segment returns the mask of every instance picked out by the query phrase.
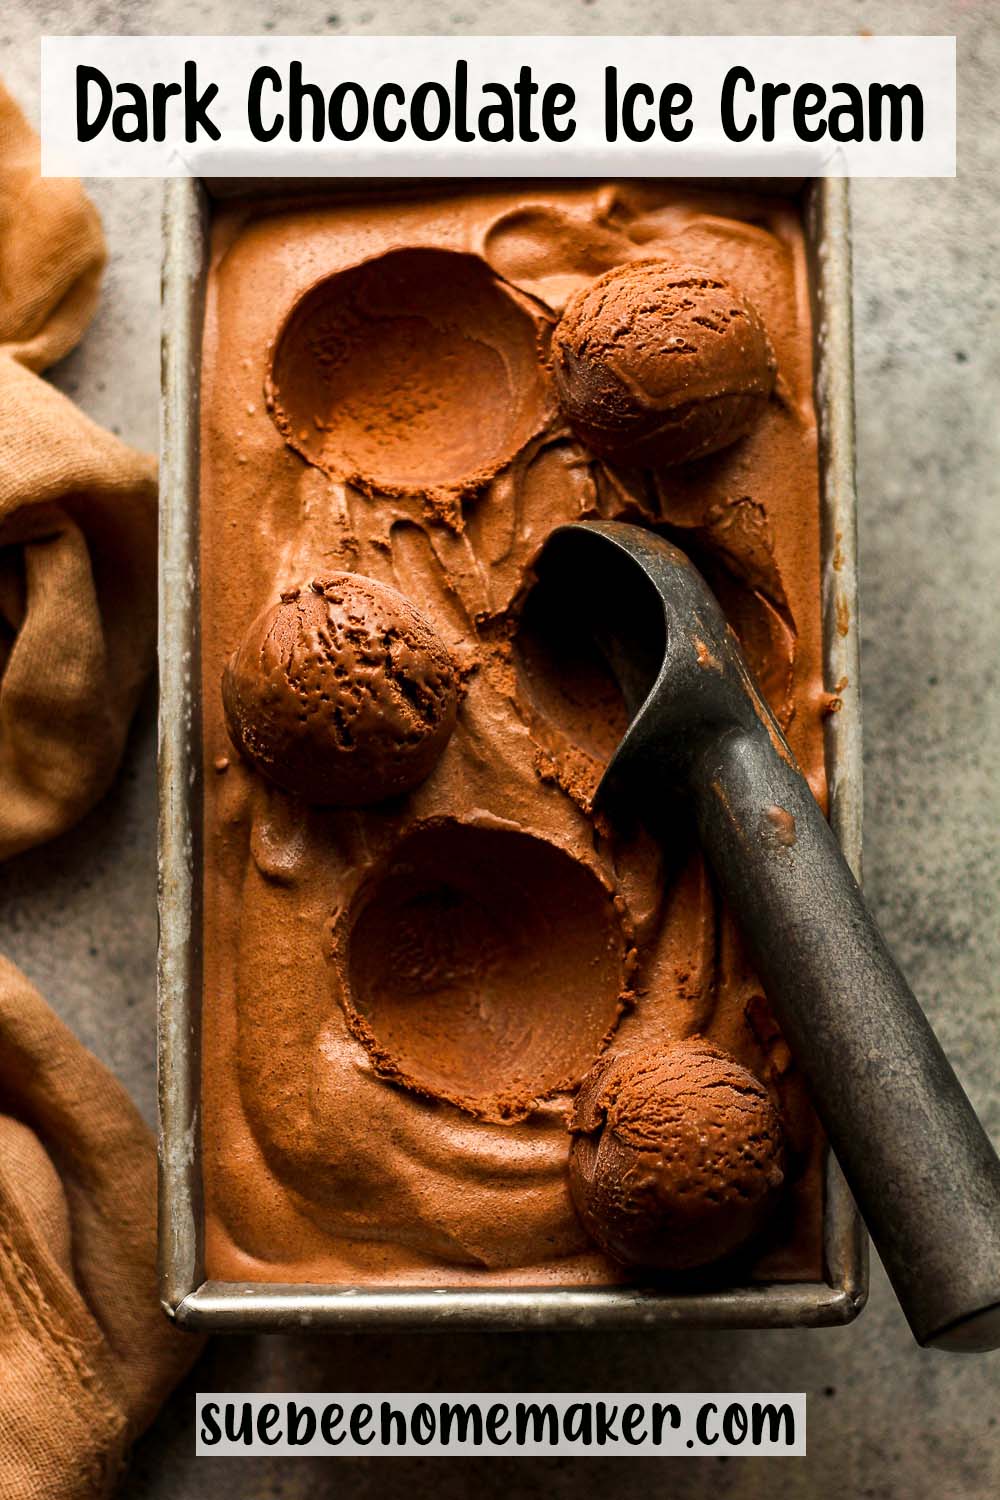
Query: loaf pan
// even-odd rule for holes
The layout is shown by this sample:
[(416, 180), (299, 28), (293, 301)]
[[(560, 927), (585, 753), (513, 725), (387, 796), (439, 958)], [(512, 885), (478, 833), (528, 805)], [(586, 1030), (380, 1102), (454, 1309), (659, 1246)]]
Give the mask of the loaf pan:
[[(204, 1279), (199, 1098), (201, 977), (201, 743), (198, 592), (199, 374), (210, 224), (214, 202), (223, 197), (288, 195), (289, 182), (179, 179), (167, 183), (164, 217), (159, 615), (159, 942), (158, 992), (160, 1291), (166, 1314), (182, 1327), (239, 1331), (303, 1328), (428, 1329), (758, 1328), (843, 1325), (858, 1315), (867, 1295), (867, 1241), (852, 1199), (830, 1151), (825, 1164), (824, 1279), (818, 1282), (749, 1284), (688, 1294), (639, 1287), (411, 1288), (223, 1283)], [(801, 194), (810, 272), (821, 483), (825, 684), (843, 706), (827, 719), (826, 752), (832, 825), (851, 865), (860, 876), (862, 803), (848, 183), (833, 178), (791, 182), (731, 181), (728, 187)], [(356, 182), (309, 182), (302, 187), (326, 197), (367, 190)]]

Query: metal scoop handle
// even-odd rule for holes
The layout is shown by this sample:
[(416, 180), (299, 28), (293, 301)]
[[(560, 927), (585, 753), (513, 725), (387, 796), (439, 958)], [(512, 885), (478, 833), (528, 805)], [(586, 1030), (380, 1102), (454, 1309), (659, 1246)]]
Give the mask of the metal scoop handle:
[(1000, 1346), (1000, 1161), (921, 1009), (874, 923), (857, 884), (803, 776), (783, 755), (764, 721), (709, 738), (688, 770), (701, 837), (718, 881), (742, 927), (774, 1012), (810, 1087), (811, 1095), (912, 1330), (920, 1344), (981, 1351)]
[(571, 586), (584, 629), (593, 635), (625, 698), (631, 720), (598, 790), (598, 799), (612, 811), (620, 799), (642, 818), (668, 830), (678, 794), (693, 801), (702, 839), (718, 882), (745, 934), (774, 1013), (808, 1082), (812, 1098), (918, 1342), (971, 1351), (1000, 1346), (1000, 1162), (909, 987), (884, 944), (843, 855), (757, 686), (717, 601), (688, 557), (661, 536), (629, 523), (591, 520), (558, 529), (550, 539), (540, 565), (544, 577)]

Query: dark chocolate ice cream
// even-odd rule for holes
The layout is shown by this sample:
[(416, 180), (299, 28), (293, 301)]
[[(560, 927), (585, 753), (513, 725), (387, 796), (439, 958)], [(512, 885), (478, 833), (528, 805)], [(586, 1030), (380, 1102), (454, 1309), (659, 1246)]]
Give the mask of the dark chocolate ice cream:
[(637, 466), (674, 465), (712, 453), (747, 433), (763, 412), (774, 384), (775, 362), (768, 337), (757, 311), (733, 286), (714, 273), (657, 260), (626, 263), (609, 271), (571, 298), (553, 336), (554, 371), (560, 402), (578, 437), (596, 453), (612, 461)]
[(399, 592), (368, 578), (340, 572), (288, 592), (254, 619), (225, 669), (222, 689), (227, 722), (234, 743), (264, 775), (285, 789), (315, 804), (354, 806), (378, 802), (412, 788), (430, 773), (455, 727), (458, 682), (452, 658), (428, 622)]
[(719, 1048), (699, 1037), (692, 1037), (656, 1053), (640, 1051), (605, 1056), (595, 1065), (578, 1094), (571, 1127), (570, 1183), (574, 1202), (586, 1230), (605, 1252), (626, 1265), (681, 1272), (728, 1256), (765, 1225), (784, 1180), (784, 1151), (781, 1126), (766, 1088), (746, 1069)]
[[(582, 516), (664, 523), (706, 570), (818, 795), (824, 792), (824, 717), (818, 476), (804, 235), (797, 200), (673, 183), (533, 184), (339, 195), (292, 203), (235, 201), (214, 205), (201, 372), (199, 559), (203, 847), (201, 1111), (205, 1275), (216, 1281), (360, 1287), (567, 1287), (620, 1285), (630, 1274), (589, 1236), (570, 1198), (570, 1120), (580, 1083), (605, 1051), (654, 1056), (662, 1038), (698, 1031), (776, 1089), (793, 1164), (771, 1233), (750, 1246), (739, 1273), (756, 1282), (823, 1280), (823, 1146), (807, 1100), (726, 912), (682, 835), (667, 861), (644, 831), (595, 827), (589, 797), (625, 726), (625, 708), (602, 662), (584, 651), (534, 567), (550, 531)], [(605, 462), (570, 433), (555, 400), (551, 336), (568, 299), (639, 256), (662, 267), (700, 266), (746, 293), (773, 343), (783, 388), (745, 438), (707, 460), (646, 473)], [(403, 595), (460, 663), (462, 703), (453, 735), (449, 688), (423, 726), (386, 676), (384, 632), (400, 619)], [(755, 1217), (734, 1188), (701, 1238), (729, 1244)], [(398, 772), (423, 773), (427, 779), (387, 803), (310, 808), (301, 795), (383, 797)], [(415, 686), (429, 687), (429, 656), (403, 628), (389, 655)], [(305, 582), (349, 569), (359, 619)], [(232, 756), (219, 679), (232, 656), (229, 721), (245, 753)], [(246, 629), (264, 604), (274, 605), (272, 624)], [(685, 334), (710, 337), (693, 306)], [(381, 585), (385, 613), (357, 593)], [(359, 748), (348, 750), (334, 707)]]

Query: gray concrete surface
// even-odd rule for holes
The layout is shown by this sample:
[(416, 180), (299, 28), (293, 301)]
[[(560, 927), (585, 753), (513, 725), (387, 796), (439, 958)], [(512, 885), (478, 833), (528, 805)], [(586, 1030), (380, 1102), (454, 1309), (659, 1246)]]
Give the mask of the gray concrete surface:
[[(866, 761), (866, 879), (872, 903), (990, 1130), (1000, 1139), (998, 801), (997, 580), (1000, 569), (1000, 320), (997, 312), (1000, 218), (995, 182), (1000, 42), (992, 0), (901, 3), (674, 3), (526, 0), (495, 6), (338, 0), (269, 5), (260, 0), (137, 0), (126, 8), (99, 0), (9, 0), (0, 13), (0, 70), (30, 110), (37, 109), (38, 36), (45, 32), (407, 31), (556, 32), (957, 32), (960, 62), (960, 173), (957, 181), (865, 182), (854, 186)], [(568, 1496), (586, 1494), (754, 1497), (765, 1483), (786, 1495), (986, 1500), (1000, 1494), (1000, 1355), (963, 1360), (916, 1351), (876, 1266), (870, 1308), (850, 1330), (767, 1334), (262, 1338), (216, 1342), (137, 1449), (121, 1494), (129, 1500), (393, 1494)], [(194, 1460), (193, 1399), (196, 1389), (338, 1389), (350, 1389), (805, 1390), (810, 1393), (809, 1459), (777, 1468), (721, 1460), (415, 1462)], [(130, 1087), (149, 1118), (154, 1112), (154, 734), (151, 698), (138, 718), (121, 779), (103, 805), (69, 836), (0, 868), (0, 943)], [(101, 310), (83, 346), (54, 375), (93, 415), (141, 446), (157, 444), (158, 186), (135, 181), (94, 184), (113, 258)]]

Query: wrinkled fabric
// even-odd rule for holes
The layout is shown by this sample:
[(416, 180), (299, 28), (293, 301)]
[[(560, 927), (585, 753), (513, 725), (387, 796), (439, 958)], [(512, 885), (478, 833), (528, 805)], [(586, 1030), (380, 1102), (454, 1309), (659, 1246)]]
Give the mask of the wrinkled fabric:
[(58, 834), (78, 820), (106, 790), (119, 763), (130, 718), (154, 650), (156, 487), (154, 463), (93, 423), (37, 373), (67, 353), (77, 342), (94, 309), (106, 250), (97, 216), (76, 182), (37, 177), (37, 138), (0, 87), (0, 859)]
[(113, 1487), (129, 1444), (149, 1423), (166, 1395), (198, 1351), (198, 1342), (171, 1328), (158, 1305), (155, 1236), (156, 1160), (150, 1133), (122, 1087), (77, 1040), (12, 964), (0, 957), (0, 1492), (6, 1500), (74, 1500), (106, 1495)]
[[(0, 859), (64, 831), (100, 798), (114, 775), (155, 641), (155, 464), (91, 422), (38, 373), (75, 346), (94, 310), (105, 253), (100, 224), (78, 183), (39, 179), (37, 139), (0, 86)], [(25, 977), (0, 956), (0, 1494), (7, 1500), (90, 1500), (112, 1490), (129, 1444), (149, 1423), (166, 1394), (198, 1352), (198, 1342), (171, 1329), (158, 1306), (156, 1263), (156, 1165), (153, 1138), (123, 1089), (60, 1021)]]

